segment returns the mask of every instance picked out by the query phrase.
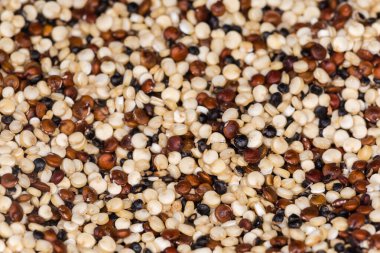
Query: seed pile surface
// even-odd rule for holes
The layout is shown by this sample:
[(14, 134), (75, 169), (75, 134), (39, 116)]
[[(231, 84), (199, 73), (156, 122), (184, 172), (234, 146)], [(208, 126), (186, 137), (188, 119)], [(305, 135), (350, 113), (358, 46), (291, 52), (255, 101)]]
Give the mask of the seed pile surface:
[(0, 252), (94, 253), (255, 252), (259, 253), (286, 252), (295, 253), (378, 252), (380, 245), (380, 2), (376, 0), (208, 0), (68, 0), (46, 1), (2, 0), (0, 7)]

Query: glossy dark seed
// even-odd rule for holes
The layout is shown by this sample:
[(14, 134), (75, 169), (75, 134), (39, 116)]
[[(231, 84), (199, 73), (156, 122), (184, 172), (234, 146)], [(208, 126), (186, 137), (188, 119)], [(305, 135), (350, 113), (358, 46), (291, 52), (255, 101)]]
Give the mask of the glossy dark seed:
[(203, 204), (198, 204), (196, 209), (199, 214), (202, 215), (209, 215), (210, 213), (210, 209), (207, 205)]
[(281, 93), (277, 92), (275, 93), (273, 93), (270, 98), (269, 103), (270, 103), (274, 106), (277, 107), (282, 101), (282, 97)]
[(243, 135), (239, 135), (235, 137), (233, 141), (234, 145), (238, 148), (241, 149), (245, 148), (248, 144), (248, 140), (247, 136)]
[(143, 207), (143, 201), (139, 199), (137, 200), (135, 200), (132, 204), (132, 210), (136, 211), (142, 209)]
[(36, 240), (40, 240), (44, 238), (44, 233), (40, 231), (36, 230), (33, 231), (33, 236)]
[(214, 182), (213, 187), (218, 194), (221, 195), (225, 194), (227, 191), (227, 184), (225, 182), (217, 180), (217, 181)]
[(288, 85), (284, 83), (280, 83), (277, 87), (278, 91), (284, 94), (288, 93), (289, 91), (289, 85)]
[(289, 216), (288, 221), (288, 227), (291, 228), (297, 228), (301, 227), (302, 223), (302, 222), (301, 218), (297, 215), (295, 214), (293, 214)]
[(113, 86), (117, 86), (122, 84), (123, 80), (123, 76), (121, 74), (117, 73), (115, 73), (111, 78), (111, 83)]
[(263, 131), (263, 135), (268, 138), (272, 138), (276, 136), (277, 132), (276, 128), (271, 125), (269, 125), (265, 127)]
[(136, 242), (133, 242), (133, 243), (129, 245), (130, 250), (131, 249), (136, 253), (140, 253), (142, 250), (142, 248), (140, 244)]

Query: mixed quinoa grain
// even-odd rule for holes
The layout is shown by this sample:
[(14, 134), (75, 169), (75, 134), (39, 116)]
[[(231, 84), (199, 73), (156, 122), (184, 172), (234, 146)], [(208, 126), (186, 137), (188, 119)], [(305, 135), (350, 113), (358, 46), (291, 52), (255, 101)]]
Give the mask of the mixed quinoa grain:
[(293, 253), (380, 252), (380, 2), (376, 0), (61, 0), (52, 1), (2, 0), (0, 7), (0, 252), (93, 253), (255, 252), (259, 253), (288, 252)]

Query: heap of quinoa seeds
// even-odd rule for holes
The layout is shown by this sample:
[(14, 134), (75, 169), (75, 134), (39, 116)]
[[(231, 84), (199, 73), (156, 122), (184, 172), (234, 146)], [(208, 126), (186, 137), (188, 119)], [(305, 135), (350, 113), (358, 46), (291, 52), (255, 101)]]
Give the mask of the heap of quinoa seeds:
[(294, 253), (376, 253), (380, 249), (380, 1), (376, 0), (208, 0), (64, 0), (50, 1), (2, 0), (0, 7), (0, 252), (5, 253), (173, 253), (177, 252), (220, 253), (247, 252), (262, 253), (287, 252)]

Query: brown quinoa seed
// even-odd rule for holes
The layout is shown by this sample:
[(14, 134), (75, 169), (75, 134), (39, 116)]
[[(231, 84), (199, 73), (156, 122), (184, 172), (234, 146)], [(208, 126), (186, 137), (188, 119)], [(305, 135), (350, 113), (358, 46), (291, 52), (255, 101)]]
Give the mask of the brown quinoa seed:
[(233, 217), (232, 209), (227, 205), (221, 204), (223, 205), (219, 205), (215, 210), (215, 215), (218, 220), (219, 221), (223, 223), (228, 221), (232, 219)]
[(184, 44), (180, 43), (179, 43), (175, 45), (171, 48), (171, 50), (170, 55), (173, 60), (178, 62), (179, 61), (183, 61), (186, 57), (188, 54), (188, 49)]

